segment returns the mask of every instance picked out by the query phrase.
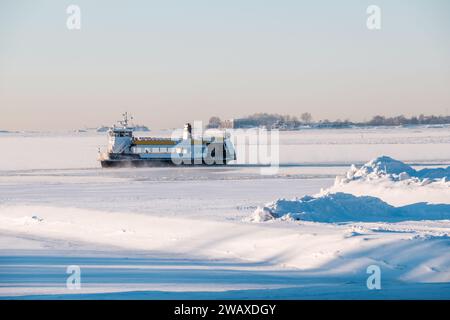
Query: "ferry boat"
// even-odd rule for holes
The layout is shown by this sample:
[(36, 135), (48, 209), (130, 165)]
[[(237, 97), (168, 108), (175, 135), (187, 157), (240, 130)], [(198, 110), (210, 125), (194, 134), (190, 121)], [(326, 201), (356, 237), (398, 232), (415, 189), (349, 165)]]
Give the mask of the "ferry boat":
[(99, 154), (99, 160), (102, 167), (131, 167), (154, 166), (183, 165), (225, 165), (229, 162), (236, 159), (235, 150), (229, 136), (225, 131), (218, 135), (203, 137), (193, 137), (192, 132), (192, 127), (188, 122), (184, 128), (182, 137), (174, 139), (173, 138), (151, 137), (140, 137), (134, 136), (134, 128), (129, 126), (128, 113), (123, 113), (124, 118), (107, 131), (108, 137), (108, 142), (107, 151)]

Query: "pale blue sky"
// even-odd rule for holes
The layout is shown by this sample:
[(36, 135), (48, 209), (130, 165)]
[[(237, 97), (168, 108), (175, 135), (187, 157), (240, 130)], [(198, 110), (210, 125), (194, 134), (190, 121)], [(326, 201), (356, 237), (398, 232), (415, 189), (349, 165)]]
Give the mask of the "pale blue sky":
[[(450, 0), (390, 0), (376, 1), (352, 0), (332, 1), (197, 0), (125, 1), (99, 0), (0, 0), (0, 129), (61, 129), (111, 124), (125, 109), (134, 114), (138, 121), (154, 128), (177, 127), (187, 121), (206, 120), (212, 115), (228, 118), (259, 112), (274, 112), (296, 115), (309, 110), (315, 118), (364, 120), (376, 114), (386, 115), (427, 113), (446, 114), (450, 108)], [(370, 32), (366, 27), (366, 7), (374, 3), (382, 8), (382, 30)], [(82, 29), (70, 32), (66, 27), (66, 8), (71, 3), (81, 7)]]

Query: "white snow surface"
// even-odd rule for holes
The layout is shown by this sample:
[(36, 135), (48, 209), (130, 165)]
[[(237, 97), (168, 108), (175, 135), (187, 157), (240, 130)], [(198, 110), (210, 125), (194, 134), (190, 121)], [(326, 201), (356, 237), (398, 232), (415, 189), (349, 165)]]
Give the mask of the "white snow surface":
[[(333, 284), (321, 294), (332, 292), (335, 284), (343, 285), (347, 282), (365, 283), (365, 267), (374, 263), (383, 267), (383, 278), (388, 286), (398, 283), (405, 285), (412, 282), (427, 283), (441, 283), (450, 281), (450, 255), (448, 251), (450, 221), (438, 221), (421, 224), (416, 222), (386, 223), (357, 223), (337, 225), (307, 222), (297, 223), (274, 222), (262, 224), (244, 223), (236, 221), (211, 221), (178, 217), (174, 218), (150, 216), (132, 213), (109, 213), (93, 210), (32, 206), (0, 207), (0, 223), (3, 236), (0, 249), (3, 253), (2, 270), (4, 281), (9, 267), (23, 268), (33, 266), (46, 267), (46, 261), (66, 256), (66, 264), (51, 262), (51, 268), (58, 268), (63, 272), (65, 266), (89, 253), (80, 266), (86, 274), (98, 269), (108, 269), (153, 270), (145, 283), (128, 284), (126, 291), (178, 291), (177, 284), (168, 279), (160, 284), (158, 277), (166, 277), (165, 272), (175, 271), (183, 273), (185, 268), (204, 271), (203, 277), (194, 285), (185, 284), (185, 291), (216, 291), (285, 288), (293, 288), (302, 279), (318, 279)], [(13, 282), (0, 286), (0, 294), (9, 296), (29, 294), (41, 295), (49, 293), (62, 294), (64, 282), (51, 283), (47, 286), (17, 285)], [(242, 272), (232, 283), (207, 282), (208, 273), (216, 270)], [(284, 274), (298, 280), (290, 281), (278, 281), (275, 285), (264, 278), (252, 283), (246, 274), (263, 274), (273, 272), (280, 276)], [(101, 287), (101, 279), (98, 275), (86, 283), (85, 293), (124, 291), (115, 286)], [(118, 263), (100, 259), (99, 256), (113, 257), (125, 253), (131, 257)], [(22, 266), (20, 259), (27, 250), (35, 257)], [(148, 259), (148, 264), (136, 265), (133, 256)], [(171, 263), (162, 266), (154, 261), (163, 258)], [(7, 238), (14, 236), (12, 244)], [(363, 287), (359, 290), (368, 295)], [(182, 259), (187, 265), (179, 263)], [(349, 290), (356, 289), (349, 285)]]
[[(0, 135), (0, 146), (4, 155), (0, 160), (0, 298), (136, 298), (149, 299), (172, 298), (197, 299), (226, 298), (283, 299), (390, 299), (395, 298), (422, 299), (433, 298), (450, 299), (450, 224), (448, 208), (450, 201), (448, 171), (450, 156), (448, 129), (406, 128), (356, 130), (314, 130), (281, 134), (281, 168), (275, 176), (261, 176), (258, 166), (232, 166), (221, 168), (161, 168), (102, 170), (95, 161), (97, 144), (105, 140), (103, 135), (79, 134), (67, 138), (61, 135), (7, 134)], [(366, 268), (374, 263), (382, 269), (382, 290), (368, 290)], [(70, 265), (79, 265), (82, 271), (82, 286), (80, 290), (68, 290), (66, 268)], [(394, 158), (381, 157), (346, 172), (349, 165), (387, 153)], [(264, 223), (248, 221), (249, 216)], [(280, 199), (270, 204), (265, 204), (272, 199)]]

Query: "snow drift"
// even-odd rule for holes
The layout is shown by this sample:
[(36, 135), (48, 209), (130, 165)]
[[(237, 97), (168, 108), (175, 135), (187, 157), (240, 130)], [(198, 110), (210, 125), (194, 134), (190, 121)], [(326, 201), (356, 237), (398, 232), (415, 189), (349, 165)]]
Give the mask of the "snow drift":
[(322, 191), (317, 195), (298, 198), (291, 200), (279, 199), (255, 211), (250, 218), (251, 222), (266, 221), (274, 219), (311, 221), (320, 222), (347, 222), (351, 221), (368, 222), (394, 222), (412, 220), (435, 220), (450, 219), (450, 167), (444, 168), (428, 168), (417, 170), (402, 162), (383, 155), (357, 168), (353, 164), (345, 176), (336, 178), (334, 186)]
[(358, 169), (353, 165), (341, 181), (348, 182), (354, 180), (366, 180), (377, 179), (385, 177), (393, 181), (402, 181), (410, 179), (414, 181), (428, 181), (442, 179), (443, 181), (450, 180), (450, 166), (445, 168), (427, 168), (420, 170), (416, 170), (410, 166), (402, 162), (387, 156), (382, 156), (368, 162)]
[(343, 176), (336, 177), (334, 185), (325, 191), (329, 193), (337, 193), (339, 192), (348, 193), (359, 196), (370, 196), (377, 197), (393, 206), (403, 206), (416, 203), (420, 201), (436, 204), (450, 204), (450, 167), (444, 168), (427, 168), (420, 170), (416, 170), (410, 166), (402, 162), (386, 156), (382, 156), (375, 159), (358, 168), (352, 165), (349, 171)]
[(278, 218), (285, 220), (299, 220), (330, 223), (335, 222), (349, 222), (353, 221), (364, 222), (393, 222), (419, 220), (435, 220), (450, 219), (450, 205), (446, 204), (436, 204), (420, 203), (399, 207), (395, 207), (386, 203), (378, 198), (369, 196), (355, 196), (351, 194), (341, 193), (334, 193), (315, 196), (306, 196), (299, 199), (290, 200), (282, 199), (277, 200), (262, 208), (258, 208), (252, 215), (250, 221), (260, 222)]

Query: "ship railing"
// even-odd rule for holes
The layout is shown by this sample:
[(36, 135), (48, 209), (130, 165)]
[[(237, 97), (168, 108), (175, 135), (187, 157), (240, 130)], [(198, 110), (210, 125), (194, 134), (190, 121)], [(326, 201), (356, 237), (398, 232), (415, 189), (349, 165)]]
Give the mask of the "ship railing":
[(177, 141), (170, 138), (163, 138), (147, 137), (134, 137), (133, 140), (138, 141)]
[(109, 160), (109, 153), (105, 151), (104, 152), (100, 152), (98, 156), (98, 160), (101, 161), (105, 160)]

